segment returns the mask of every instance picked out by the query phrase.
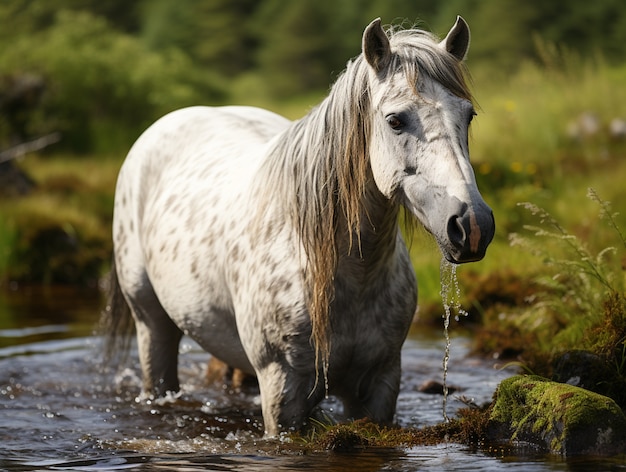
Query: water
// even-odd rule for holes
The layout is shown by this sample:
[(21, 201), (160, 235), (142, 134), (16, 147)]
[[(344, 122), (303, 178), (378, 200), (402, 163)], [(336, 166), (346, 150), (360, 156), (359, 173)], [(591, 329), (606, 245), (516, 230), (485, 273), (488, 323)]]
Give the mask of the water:
[[(483, 452), (453, 444), (405, 449), (370, 450), (349, 454), (327, 452), (305, 453), (301, 446), (288, 440), (263, 440), (260, 404), (257, 391), (237, 393), (221, 387), (204, 385), (204, 372), (209, 356), (187, 337), (182, 342), (180, 372), (182, 392), (178, 397), (156, 402), (140, 401), (139, 365), (134, 351), (128, 366), (120, 371), (102, 372), (100, 364), (100, 339), (90, 334), (97, 319), (99, 300), (82, 294), (51, 292), (29, 294), (30, 300), (3, 297), (0, 306), (0, 470), (14, 471), (75, 470), (210, 470), (225, 471), (306, 470), (327, 471), (500, 470), (503, 466), (522, 471), (573, 470), (626, 470), (626, 462), (617, 460), (566, 460), (529, 453), (509, 457), (505, 451)], [(419, 427), (442, 422), (441, 396), (418, 392), (419, 385), (427, 380), (442, 381), (442, 355), (447, 344), (440, 332), (412, 332), (403, 349), (403, 376), (396, 421), (403, 427)], [(448, 398), (448, 411), (453, 412), (463, 405), (460, 396), (481, 404), (489, 401), (497, 384), (514, 372), (495, 369), (491, 362), (468, 357), (468, 338), (454, 336), (453, 323), (447, 377), (448, 385), (460, 388), (459, 393)], [(330, 415), (341, 408), (331, 397), (323, 406)]]
[(447, 403), (449, 391), (447, 383), (448, 365), (450, 358), (451, 339), (449, 331), (451, 314), (456, 310), (455, 320), (459, 322), (459, 315), (467, 316), (467, 312), (462, 309), (460, 299), (460, 289), (457, 276), (457, 265), (448, 261), (442, 256), (440, 267), (441, 291), (440, 291), (444, 310), (443, 319), (445, 345), (443, 359), (443, 396), (442, 409), (444, 421), (448, 422), (449, 418), (447, 414)]

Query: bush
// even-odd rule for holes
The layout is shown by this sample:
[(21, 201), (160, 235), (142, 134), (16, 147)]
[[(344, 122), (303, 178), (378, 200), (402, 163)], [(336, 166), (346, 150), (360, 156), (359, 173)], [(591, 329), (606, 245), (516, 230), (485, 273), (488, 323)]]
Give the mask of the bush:
[(215, 79), (201, 75), (181, 51), (172, 49), (159, 53), (148, 50), (138, 39), (115, 30), (103, 19), (85, 12), (61, 11), (57, 13), (54, 23), (46, 30), (12, 39), (10, 47), (0, 47), (0, 68), (7, 74), (29, 73), (44, 77), (46, 87), (41, 108), (32, 119), (30, 134), (42, 134), (59, 130), (63, 135), (62, 145), (77, 152), (118, 150), (127, 147), (147, 125), (163, 114), (176, 108), (222, 99), (223, 92)]

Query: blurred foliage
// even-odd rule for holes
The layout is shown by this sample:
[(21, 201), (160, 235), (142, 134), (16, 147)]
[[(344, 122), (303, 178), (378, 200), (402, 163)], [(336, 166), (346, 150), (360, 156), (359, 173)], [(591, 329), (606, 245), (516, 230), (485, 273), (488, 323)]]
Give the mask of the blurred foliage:
[[(188, 56), (176, 49), (168, 49), (158, 53), (150, 51), (138, 38), (116, 30), (104, 18), (85, 11), (59, 10), (48, 27), (11, 38), (10, 47), (0, 47), (0, 61), (3, 73), (14, 77), (14, 88), (18, 88), (24, 77), (41, 77), (43, 82), (44, 91), (38, 104), (29, 104), (31, 112), (27, 128), (17, 138), (22, 140), (54, 131), (62, 132), (62, 145), (76, 152), (111, 151), (128, 147), (138, 134), (158, 116), (180, 107), (196, 104), (205, 100), (216, 100), (224, 96), (216, 80), (207, 80), (208, 73), (194, 67)], [(4, 143), (13, 138), (8, 128)]]
[[(472, 123), (472, 159), (479, 185), (497, 217), (498, 232), (486, 260), (458, 273), (469, 288), (475, 283), (472, 271), (501, 274), (513, 268), (512, 285), (520, 271), (528, 271), (529, 259), (508, 247), (508, 233), (522, 229), (526, 215), (515, 203), (528, 200), (548, 209), (569, 228), (603, 248), (605, 235), (593, 233), (594, 219), (583, 215), (594, 213), (581, 189), (594, 186), (620, 210), (626, 139), (611, 135), (609, 128), (614, 118), (626, 118), (626, 49), (626, 6), (615, 0), (550, 2), (501, 0), (357, 0), (340, 2), (328, 0), (133, 0), (3, 0), (0, 9), (0, 151), (16, 143), (56, 131), (62, 132), (62, 141), (51, 148), (71, 178), (63, 184), (69, 189), (72, 177), (80, 186), (58, 193), (64, 178), (37, 174), (39, 169), (47, 170), (53, 163), (29, 158), (21, 164), (39, 185), (32, 203), (19, 207), (10, 201), (4, 203), (9, 216), (0, 221), (0, 241), (10, 247), (26, 234), (21, 226), (28, 212), (45, 205), (42, 194), (51, 194), (62, 210), (47, 209), (93, 240), (108, 240), (109, 211), (83, 206), (94, 194), (94, 186), (80, 184), (87, 177), (70, 156), (81, 153), (85, 165), (96, 165), (103, 154), (119, 161), (144, 128), (168, 111), (188, 105), (237, 103), (265, 106), (294, 119), (322, 98), (349, 58), (359, 54), (363, 28), (379, 15), (385, 23), (420, 27), (444, 35), (459, 13), (469, 21), (473, 34), (468, 63), (475, 80), (480, 117)], [(439, 306), (439, 255), (433, 242), (418, 232), (411, 252), (420, 281), (422, 303)], [(20, 82), (33, 85), (35, 92), (19, 117), (10, 107), (10, 89)], [(117, 165), (90, 172), (110, 175), (102, 191), (102, 201), (110, 201)], [(103, 224), (97, 225), (75, 215), (64, 215), (66, 209), (76, 206), (83, 212), (98, 214)], [(16, 267), (16, 253), (0, 252), (0, 267)], [(597, 128), (592, 134), (579, 127), (590, 116)], [(508, 290), (500, 284), (495, 290)]]
[(68, 284), (86, 287), (96, 287), (105, 267), (111, 259), (112, 243), (110, 235), (113, 207), (113, 194), (117, 172), (119, 168), (119, 159), (84, 157), (80, 159), (57, 156), (53, 159), (36, 156), (30, 156), (20, 164), (37, 184), (27, 196), (0, 198), (0, 286), (5, 282), (32, 284)]
[(563, 45), (583, 58), (601, 54), (610, 62), (626, 59), (626, 8), (620, 0), (549, 2), (538, 0), (520, 2), (513, 0), (416, 0), (365, 0), (340, 2), (329, 0), (182, 0), (175, 2), (166, 0), (4, 0), (0, 7), (0, 107), (7, 103), (13, 77), (38, 76), (45, 82), (39, 106), (31, 112), (26, 126), (16, 131), (19, 121), (6, 112), (0, 120), (0, 150), (17, 141), (54, 131), (63, 132), (62, 147), (77, 152), (119, 151), (126, 148), (148, 123), (170, 110), (191, 104), (208, 103), (217, 104), (261, 95), (273, 100), (327, 89), (335, 76), (343, 69), (347, 59), (359, 54), (362, 29), (378, 15), (387, 23), (415, 24), (440, 33), (446, 32), (457, 14), (464, 15), (475, 32), (469, 61), (472, 69), (488, 68), (491, 77), (506, 76), (518, 70), (528, 60), (542, 59), (536, 43)]

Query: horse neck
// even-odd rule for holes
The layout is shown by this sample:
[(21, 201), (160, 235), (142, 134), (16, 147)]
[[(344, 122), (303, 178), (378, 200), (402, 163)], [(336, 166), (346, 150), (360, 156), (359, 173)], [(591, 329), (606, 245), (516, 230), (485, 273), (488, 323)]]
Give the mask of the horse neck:
[(395, 247), (397, 235), (397, 221), (399, 205), (383, 196), (376, 187), (370, 166), (367, 145), (369, 137), (369, 93), (368, 89), (358, 90), (365, 79), (357, 64), (352, 64), (352, 74), (345, 73), (334, 85), (328, 97), (308, 114), (284, 132), (282, 144), (278, 152), (283, 163), (280, 168), (294, 171), (283, 175), (283, 179), (296, 175), (297, 204), (291, 210), (305, 238), (312, 235), (315, 230), (303, 223), (306, 214), (322, 216), (313, 226), (326, 232), (324, 238), (331, 236), (336, 247), (337, 263), (343, 262), (343, 256), (359, 260), (361, 265), (378, 266)]
[(375, 184), (372, 177), (368, 181), (363, 201), (361, 221), (359, 234), (349, 232), (347, 225), (342, 222), (337, 243), (339, 255), (339, 265), (348, 264), (352, 266), (358, 265), (364, 273), (380, 271), (388, 262), (395, 252), (397, 242), (398, 224), (398, 218), (400, 207), (397, 203), (388, 199), (381, 194)]

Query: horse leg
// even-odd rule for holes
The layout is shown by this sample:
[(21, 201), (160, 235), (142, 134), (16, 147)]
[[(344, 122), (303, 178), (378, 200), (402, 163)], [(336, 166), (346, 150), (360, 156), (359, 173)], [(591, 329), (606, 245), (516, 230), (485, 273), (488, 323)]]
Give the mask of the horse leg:
[(255, 376), (247, 373), (237, 368), (232, 367), (213, 355), (210, 357), (206, 370), (205, 377), (208, 384), (228, 384), (234, 389), (239, 390), (258, 387), (257, 381)]
[(352, 419), (367, 418), (378, 424), (385, 425), (391, 425), (395, 414), (397, 398), (399, 393), (401, 368), (400, 367), (400, 357), (395, 361), (387, 365), (385, 369), (378, 370), (378, 372), (366, 378), (361, 385), (359, 391), (355, 397), (344, 399), (344, 410), (347, 417)]
[(312, 394), (313, 386), (309, 377), (305, 378), (297, 374), (292, 370), (281, 365), (277, 362), (273, 362), (257, 372), (257, 376), (261, 395), (262, 409), (266, 437), (276, 437), (281, 431), (302, 429), (314, 406), (322, 400), (323, 394), (323, 389), (319, 387)]
[(179, 390), (178, 371), (178, 353), (179, 343), (183, 333), (174, 323), (163, 308), (149, 283), (132, 296), (129, 296), (129, 303), (136, 327), (139, 356), (142, 370), (143, 390), (146, 394), (157, 396), (163, 396), (169, 391), (175, 392)]

